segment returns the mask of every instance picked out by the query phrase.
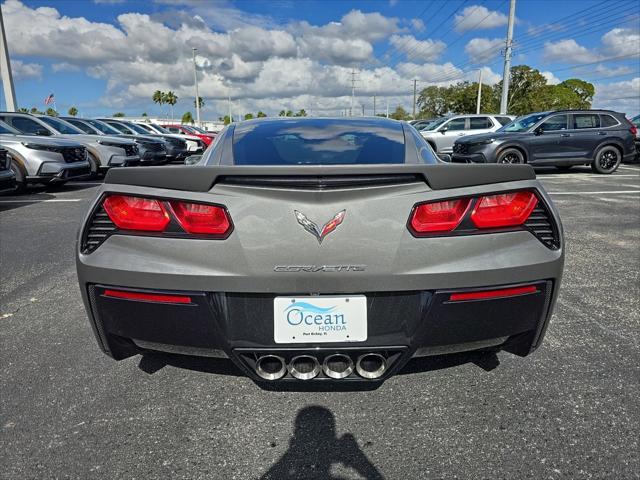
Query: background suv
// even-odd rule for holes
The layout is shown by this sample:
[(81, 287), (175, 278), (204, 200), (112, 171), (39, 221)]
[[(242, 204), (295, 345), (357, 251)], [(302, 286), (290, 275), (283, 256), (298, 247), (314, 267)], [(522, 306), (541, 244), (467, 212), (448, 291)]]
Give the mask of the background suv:
[(212, 143), (216, 136), (216, 133), (207, 132), (195, 126), (190, 125), (176, 124), (162, 124), (161, 126), (168, 131), (172, 133), (183, 135), (193, 135), (199, 137), (208, 146)]
[(15, 191), (23, 191), (28, 183), (61, 184), (70, 179), (88, 176), (90, 171), (86, 148), (80, 144), (61, 137), (44, 137), (33, 135), (23, 135), (5, 123), (0, 121), (0, 146), (7, 151), (11, 161), (10, 167), (15, 176), (16, 182)]
[(637, 129), (623, 114), (607, 110), (566, 110), (564, 111), (540, 112), (521, 117), (494, 133), (470, 136), (456, 141), (451, 161), (463, 163), (493, 163), (550, 165), (568, 169), (573, 165), (590, 165), (596, 173), (612, 173), (617, 169), (622, 160), (632, 160), (635, 154), (634, 139)]
[(119, 167), (139, 164), (138, 147), (130, 140), (113, 137), (100, 138), (93, 135), (89, 135), (63, 120), (55, 117), (12, 112), (1, 112), (0, 119), (22, 133), (43, 136), (58, 136), (66, 138), (81, 144), (86, 148), (92, 174), (105, 173), (109, 168), (117, 166)]
[(431, 146), (436, 153), (443, 154), (448, 154), (452, 153), (454, 142), (459, 138), (468, 135), (495, 131), (512, 121), (514, 118), (506, 115), (495, 115), (482, 114), (478, 115), (457, 115), (448, 117), (444, 117), (435, 121), (420, 131), (421, 134)]

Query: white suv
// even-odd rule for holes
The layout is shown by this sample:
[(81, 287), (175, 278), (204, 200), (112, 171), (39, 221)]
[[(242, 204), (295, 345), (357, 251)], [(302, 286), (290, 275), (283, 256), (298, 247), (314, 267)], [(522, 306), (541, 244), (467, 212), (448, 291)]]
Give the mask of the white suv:
[(456, 140), (462, 136), (492, 132), (511, 122), (516, 117), (505, 115), (479, 114), (477, 115), (458, 115), (441, 118), (428, 125), (425, 129), (419, 131), (426, 140), (437, 154), (451, 154), (453, 150), (453, 146)]

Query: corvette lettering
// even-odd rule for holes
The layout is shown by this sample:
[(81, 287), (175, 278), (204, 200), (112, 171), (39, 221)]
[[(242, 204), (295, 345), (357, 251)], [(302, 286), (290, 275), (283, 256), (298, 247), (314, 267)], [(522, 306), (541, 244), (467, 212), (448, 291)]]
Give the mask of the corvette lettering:
[(366, 265), (278, 265), (274, 267), (274, 272), (308, 272), (312, 273), (321, 272), (362, 272), (366, 270)]

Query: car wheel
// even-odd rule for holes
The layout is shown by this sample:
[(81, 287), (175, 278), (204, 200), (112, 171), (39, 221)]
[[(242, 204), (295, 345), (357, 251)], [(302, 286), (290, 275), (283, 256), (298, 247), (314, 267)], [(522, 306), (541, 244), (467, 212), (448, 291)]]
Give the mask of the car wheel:
[(16, 180), (15, 186), (13, 191), (16, 193), (23, 193), (26, 189), (26, 175), (21, 166), (15, 161), (11, 158), (10, 167), (11, 171), (14, 173)]
[(497, 159), (497, 163), (502, 164), (524, 164), (525, 162), (524, 155), (518, 150), (514, 148), (508, 148), (502, 152)]
[(99, 171), (99, 164), (100, 166), (98, 159), (90, 152), (88, 152), (87, 159), (90, 165), (90, 172), (91, 172), (87, 178), (90, 179), (94, 179), (98, 177)]
[(621, 155), (618, 149), (613, 146), (609, 145), (601, 148), (596, 152), (595, 158), (591, 166), (593, 171), (600, 174), (610, 174), (616, 171), (621, 162)]

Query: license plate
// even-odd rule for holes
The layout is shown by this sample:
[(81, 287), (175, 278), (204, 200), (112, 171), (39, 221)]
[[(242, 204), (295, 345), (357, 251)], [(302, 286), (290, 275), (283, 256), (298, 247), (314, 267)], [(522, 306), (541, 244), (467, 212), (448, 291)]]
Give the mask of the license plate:
[(350, 296), (315, 296), (293, 297), (275, 297), (274, 302), (274, 339), (276, 343), (317, 343), (340, 342), (359, 342), (367, 340), (367, 304), (365, 295), (352, 295)]

